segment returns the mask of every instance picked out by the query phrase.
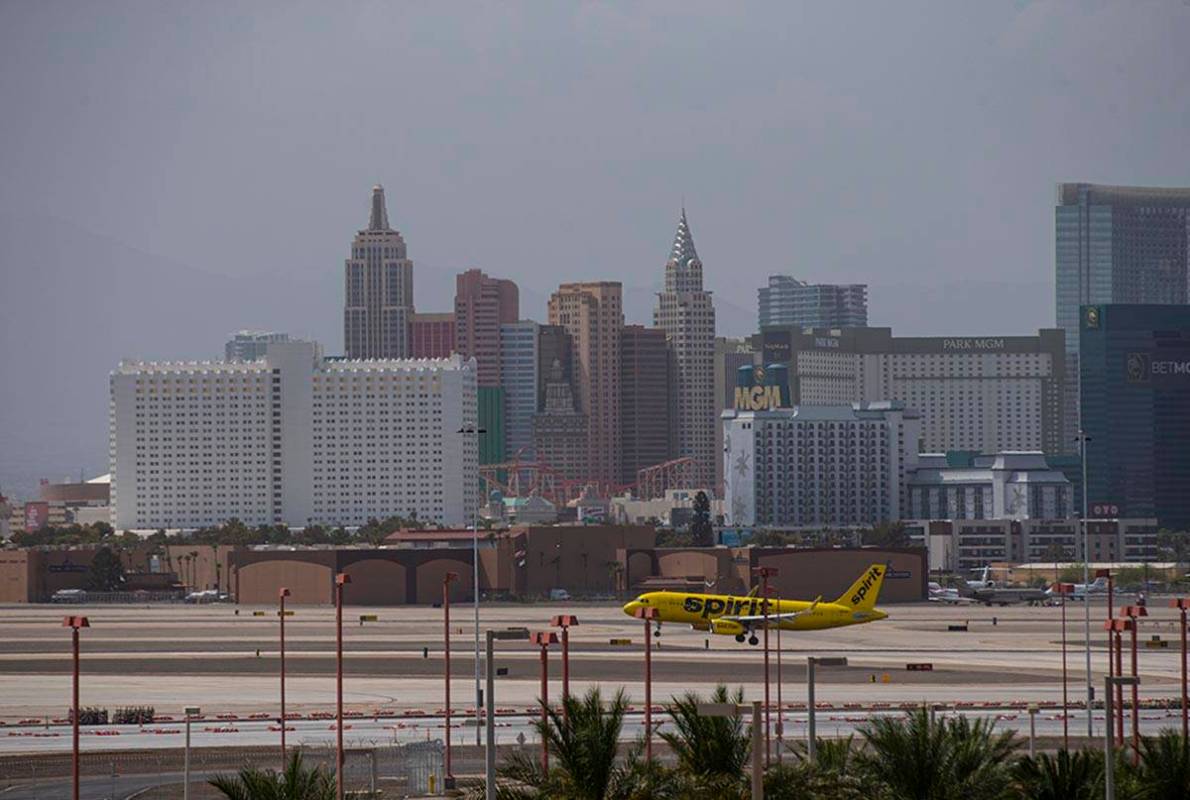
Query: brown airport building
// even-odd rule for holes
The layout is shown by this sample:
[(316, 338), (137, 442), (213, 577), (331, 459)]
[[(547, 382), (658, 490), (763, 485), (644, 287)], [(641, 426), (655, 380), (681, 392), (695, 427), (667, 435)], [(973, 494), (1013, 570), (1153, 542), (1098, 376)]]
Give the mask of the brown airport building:
[[(769, 582), (783, 597), (835, 599), (872, 563), (888, 564), (889, 570), (880, 599), (882, 603), (919, 601), (926, 598), (928, 574), (924, 548), (874, 549), (749, 547), (655, 548), (656, 533), (652, 526), (579, 525), (571, 526), (527, 526), (479, 533), (480, 593), (498, 599), (544, 597), (553, 589), (565, 590), (576, 599), (623, 597), (658, 588), (716, 593), (743, 593), (751, 586), (754, 567), (775, 567), (779, 572)], [(219, 588), (243, 605), (275, 604), (279, 587), (287, 587), (295, 604), (331, 604), (336, 572), (352, 576), (344, 598), (351, 605), (429, 604), (441, 601), (444, 577), (452, 571), (460, 577), (449, 585), (453, 601), (472, 597), (472, 535), (470, 530), (415, 530), (395, 532), (384, 547), (332, 547), (172, 545), (154, 550), (147, 547), (123, 552), (130, 590), (178, 587), (188, 590)], [(0, 550), (0, 602), (45, 602), (59, 589), (85, 589), (94, 548)]]

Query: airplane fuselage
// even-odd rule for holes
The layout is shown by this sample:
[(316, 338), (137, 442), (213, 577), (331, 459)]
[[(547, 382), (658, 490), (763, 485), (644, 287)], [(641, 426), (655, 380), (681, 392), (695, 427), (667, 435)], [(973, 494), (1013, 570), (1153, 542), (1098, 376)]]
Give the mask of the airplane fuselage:
[[(695, 594), (663, 591), (643, 594), (634, 602), (657, 608), (660, 622), (687, 624), (699, 629), (710, 629), (713, 620), (723, 617), (762, 616), (766, 612), (760, 597), (707, 594)], [(769, 599), (767, 612), (771, 616), (801, 612), (796, 618), (783, 620), (773, 619), (768, 624), (769, 629), (798, 630), (818, 630), (870, 622), (887, 617), (886, 613), (875, 609), (861, 610), (834, 603), (820, 602), (810, 611), (812, 601)]]

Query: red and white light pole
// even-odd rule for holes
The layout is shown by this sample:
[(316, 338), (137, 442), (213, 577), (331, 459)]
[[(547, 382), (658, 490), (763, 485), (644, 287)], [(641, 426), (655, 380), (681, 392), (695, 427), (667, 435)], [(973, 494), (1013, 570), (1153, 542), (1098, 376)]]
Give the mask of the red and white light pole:
[(352, 581), (347, 573), (338, 573), (335, 578), (336, 620), (336, 730), (337, 734), (336, 755), (336, 795), (338, 800), (344, 800), (345, 788), (343, 739), (343, 652), (342, 619), (344, 587)]
[(645, 736), (646, 762), (652, 764), (652, 722), (651, 681), (652, 677), (651, 656), (651, 621), (658, 619), (658, 610), (653, 607), (639, 607), (634, 610), (634, 616), (644, 621), (645, 653)]
[(282, 763), (282, 770), (285, 770), (286, 760), (286, 676), (285, 653), (285, 621), (286, 617), (285, 598), (290, 595), (290, 589), (281, 586), (278, 593), (279, 607), (279, 643), (280, 677), (280, 740)]
[(769, 642), (768, 609), (769, 605), (768, 590), (768, 578), (777, 574), (778, 570), (772, 567), (755, 567), (752, 571), (761, 578), (761, 594), (763, 611), (764, 684), (765, 764), (767, 768), (771, 762), (770, 691)]
[[(782, 760), (783, 740), (782, 680), (782, 655), (780, 614), (782, 613), (778, 597), (777, 606), (778, 621), (776, 628), (776, 693), (777, 719), (775, 729), (777, 740), (777, 760), (779, 764)], [(769, 588), (769, 594), (778, 594), (775, 589)]]
[[(460, 576), (456, 573), (447, 571), (443, 577), (444, 640), (444, 715), (445, 747), (444, 768), (446, 788), (451, 788), (453, 781), (452, 763), (451, 718), (451, 659), (450, 646), (451, 642), (450, 625), (450, 584)], [(478, 715), (475, 722), (478, 724)]]
[(1074, 590), (1073, 584), (1067, 583), (1058, 583), (1053, 586), (1054, 591), (1062, 596), (1062, 609), (1061, 618), (1062, 634), (1061, 638), (1062, 644), (1062, 696), (1063, 718), (1063, 735), (1064, 749), (1069, 750), (1069, 742), (1068, 719), (1069, 714), (1068, 697), (1067, 643), (1067, 605)]
[(548, 694), (548, 649), (550, 645), (558, 642), (557, 634), (551, 631), (532, 633), (531, 642), (540, 647), (541, 683), (541, 696), (542, 720), (541, 743), (542, 747), (541, 762), (543, 774), (548, 774), (549, 765), (548, 740), (546, 733), (549, 721), (548, 712), (549, 707)]
[(562, 649), (562, 677), (563, 713), (564, 719), (568, 719), (568, 711), (565, 701), (570, 696), (569, 683), (569, 638), (568, 629), (579, 624), (577, 617), (572, 615), (554, 615), (551, 620), (551, 626), (561, 628), (560, 640)]
[[(1131, 669), (1133, 678), (1138, 678), (1138, 653), (1137, 649), (1138, 627), (1138, 618), (1147, 616), (1147, 609), (1143, 606), (1126, 606), (1121, 609), (1121, 614), (1131, 620)], [(1133, 733), (1134, 763), (1139, 763), (1139, 749), (1140, 745), (1139, 724), (1138, 681), (1134, 681), (1131, 685), (1132, 691)]]
[(79, 800), (80, 794), (80, 758), (79, 741), (80, 711), (79, 694), (80, 672), (80, 641), (79, 632), (80, 628), (91, 627), (88, 618), (84, 616), (68, 616), (63, 619), (62, 626), (72, 628), (73, 673), (72, 698), (72, 774), (73, 800)]
[(1176, 598), (1169, 601), (1170, 607), (1177, 608), (1180, 613), (1181, 669), (1181, 707), (1183, 746), (1190, 746), (1190, 717), (1188, 717), (1187, 653), (1187, 611), (1190, 607), (1190, 598)]

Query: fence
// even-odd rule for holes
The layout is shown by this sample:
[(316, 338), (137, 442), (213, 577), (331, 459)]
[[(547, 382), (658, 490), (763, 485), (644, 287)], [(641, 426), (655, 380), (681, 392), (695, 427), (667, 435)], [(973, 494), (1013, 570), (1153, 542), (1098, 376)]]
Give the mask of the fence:
[[(399, 745), (389, 742), (353, 741), (345, 744), (344, 773), (346, 790), (361, 797), (394, 798), (442, 794), (444, 772), (444, 745), (440, 739)], [(181, 749), (156, 750), (99, 752), (83, 753), (80, 759), (80, 773), (85, 778), (111, 777), (115, 786), (117, 777), (160, 775), (164, 784), (178, 785), (184, 757)], [(192, 781), (205, 783), (206, 776), (218, 773), (232, 774), (246, 767), (279, 770), (282, 766), (278, 747), (248, 747), (244, 748), (193, 748), (190, 755)], [(43, 755), (0, 757), (0, 796), (10, 787), (58, 784), (70, 775), (71, 757), (68, 752)], [(290, 751), (300, 751), (307, 765), (317, 765), (333, 773), (336, 753), (334, 746), (297, 744)], [(200, 790), (191, 794), (196, 798), (217, 795)]]

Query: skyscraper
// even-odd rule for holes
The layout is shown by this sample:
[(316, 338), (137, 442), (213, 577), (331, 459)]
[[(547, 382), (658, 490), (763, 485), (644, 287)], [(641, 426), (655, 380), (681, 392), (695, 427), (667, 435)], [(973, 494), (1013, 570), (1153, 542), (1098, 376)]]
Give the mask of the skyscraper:
[(571, 337), (573, 382), (579, 412), (588, 417), (588, 442), (589, 478), (610, 483), (618, 482), (620, 474), (621, 421), (620, 404), (620, 338), (623, 325), (622, 287), (619, 282), (563, 283), (549, 300), (549, 324), (562, 326)]
[(511, 280), (491, 278), (477, 268), (458, 274), (456, 281), (455, 310), (455, 348), (462, 356), (475, 358), (477, 363), (479, 425), (487, 432), (480, 437), (480, 462), (485, 464), (502, 462), (506, 456), (505, 393), (501, 378), (501, 325), (517, 322), (519, 312), (519, 293), (516, 284)]
[(519, 453), (522, 460), (530, 461), (535, 457), (532, 422), (537, 409), (540, 386), (539, 357), (539, 332), (542, 325), (531, 320), (523, 320), (513, 323), (507, 323), (501, 326), (500, 343), (501, 376), (504, 393), (505, 443), (506, 454), (510, 457)]
[[(1161, 527), (1184, 532), (1190, 525), (1190, 306), (1108, 304), (1083, 306), (1081, 316), (1081, 424), (1087, 435), (1087, 494), (1090, 516), (1156, 518)], [(1082, 510), (1082, 497), (1078, 497), (1075, 506)]]
[(352, 359), (400, 359), (409, 356), (408, 329), (413, 309), (413, 262), (406, 257), (406, 246), (401, 234), (389, 227), (383, 187), (377, 184), (372, 191), (371, 209), (368, 227), (357, 232), (351, 248), (351, 256), (345, 263), (344, 345), (347, 356)]
[(654, 324), (665, 331), (675, 357), (677, 456), (694, 458), (697, 480), (707, 486), (715, 476), (715, 427), (718, 423), (714, 391), (715, 318), (711, 294), (703, 289), (702, 264), (698, 257), (683, 207), (668, 263), (665, 267), (665, 283), (654, 311)]
[(836, 285), (832, 284), (810, 284), (787, 275), (771, 275), (767, 287), (759, 288), (758, 317), (759, 327), (783, 325), (826, 328), (863, 327), (867, 325), (867, 286), (863, 284)]
[(534, 415), (532, 423), (533, 443), (536, 459), (548, 465), (564, 478), (570, 480), (580, 480), (589, 476), (588, 427), (588, 416), (578, 411), (571, 385), (564, 375), (562, 365), (556, 358), (543, 378), (545, 398), (542, 411)]
[(625, 484), (636, 482), (638, 470), (673, 459), (674, 433), (671, 416), (674, 406), (674, 388), (672, 354), (664, 331), (639, 325), (628, 325), (623, 328), (621, 340), (621, 408), (622, 422), (621, 479)]
[(475, 358), (478, 366), (478, 386), (483, 387), (500, 387), (500, 339), (501, 325), (515, 323), (519, 317), (519, 290), (512, 280), (491, 278), (479, 269), (472, 269), (459, 274), (456, 279), (455, 312), (455, 347), (462, 356)]
[(1132, 187), (1073, 183), (1058, 185), (1055, 213), (1056, 324), (1066, 331), (1068, 380), (1065, 407), (1067, 426), (1064, 437), (1066, 448), (1073, 448), (1079, 422), (1079, 310), (1082, 305), (1118, 303), (1139, 304), (1187, 304), (1190, 287), (1190, 188)]

